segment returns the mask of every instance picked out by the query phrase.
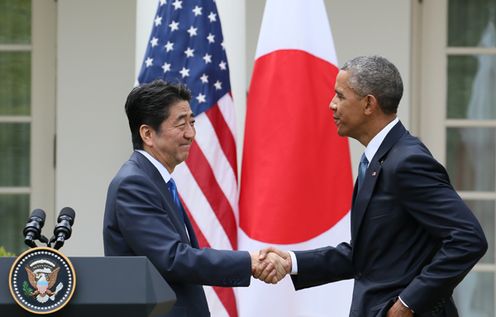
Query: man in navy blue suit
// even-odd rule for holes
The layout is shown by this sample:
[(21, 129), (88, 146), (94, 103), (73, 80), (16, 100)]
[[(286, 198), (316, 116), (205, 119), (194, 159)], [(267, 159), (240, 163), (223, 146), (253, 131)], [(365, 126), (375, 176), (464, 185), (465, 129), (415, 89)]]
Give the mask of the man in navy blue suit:
[(270, 248), (262, 254), (276, 252), (285, 259), (285, 265), (296, 289), (302, 289), (335, 281), (354, 278), (354, 287), (350, 316), (363, 317), (439, 316), (456, 317), (458, 313), (451, 297), (454, 289), (487, 250), (487, 242), (478, 221), (453, 188), (444, 167), (436, 161), (422, 142), (410, 135), (396, 116), (397, 110), (403, 91), (401, 76), (395, 66), (382, 56), (356, 57), (345, 64), (338, 74), (335, 85), (335, 95), (330, 105), (339, 135), (354, 138), (366, 147), (361, 159), (359, 176), (354, 189), (351, 213), (351, 242), (309, 251), (285, 252)]
[(258, 258), (258, 253), (249, 253), (245, 251), (225, 251), (206, 248), (200, 249), (195, 233), (177, 195), (177, 190), (171, 174), (176, 166), (187, 158), (193, 140), (195, 136), (194, 119), (189, 103), (191, 96), (185, 86), (172, 84), (159, 80), (134, 88), (128, 96), (125, 107), (131, 132), (134, 151), (129, 160), (120, 169), (109, 185), (105, 210), (103, 232), (105, 256), (147, 256), (175, 292), (177, 301), (166, 317), (206, 317), (210, 315), (202, 285), (231, 286), (248, 286), (252, 275), (270, 282), (284, 274), (284, 269), (267, 261), (261, 262)]

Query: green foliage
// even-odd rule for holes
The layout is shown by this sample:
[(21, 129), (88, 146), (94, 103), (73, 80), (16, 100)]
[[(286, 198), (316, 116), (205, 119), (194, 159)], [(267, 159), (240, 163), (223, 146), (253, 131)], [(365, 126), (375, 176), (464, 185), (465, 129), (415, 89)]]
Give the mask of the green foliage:
[(0, 246), (0, 256), (15, 256), (15, 254), (7, 251), (3, 246)]
[(24, 281), (22, 287), (23, 291), (26, 296), (32, 296), (33, 292), (33, 290), (29, 285), (27, 281)]

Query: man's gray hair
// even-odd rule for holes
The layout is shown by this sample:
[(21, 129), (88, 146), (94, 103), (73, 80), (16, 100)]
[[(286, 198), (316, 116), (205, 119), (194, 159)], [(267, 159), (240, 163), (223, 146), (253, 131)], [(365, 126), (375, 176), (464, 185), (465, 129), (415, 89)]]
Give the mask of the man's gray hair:
[(399, 72), (395, 65), (394, 65), (385, 58), (380, 56), (359, 56), (348, 61), (342, 66), (341, 70), (349, 72), (350, 76), (348, 83), (351, 88), (360, 96), (373, 95), (378, 101), (380, 107), (385, 114), (391, 114), (396, 112), (403, 93), (403, 83)]

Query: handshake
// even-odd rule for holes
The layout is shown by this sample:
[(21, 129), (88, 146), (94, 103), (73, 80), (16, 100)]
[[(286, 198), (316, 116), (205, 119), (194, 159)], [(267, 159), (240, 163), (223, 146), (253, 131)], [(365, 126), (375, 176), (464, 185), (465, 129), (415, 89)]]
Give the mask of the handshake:
[(271, 247), (263, 249), (258, 252), (250, 253), (252, 266), (252, 276), (266, 283), (275, 284), (282, 280), (285, 276), (291, 272), (292, 267), (292, 263), (290, 255), (288, 252), (279, 250)]

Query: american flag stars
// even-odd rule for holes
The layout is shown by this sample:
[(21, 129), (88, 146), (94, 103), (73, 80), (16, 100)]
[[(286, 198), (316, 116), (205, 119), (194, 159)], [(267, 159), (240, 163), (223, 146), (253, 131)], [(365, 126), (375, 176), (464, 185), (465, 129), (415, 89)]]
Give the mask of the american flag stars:
[(179, 71), (179, 72), (183, 78), (188, 77), (189, 75), (190, 70), (184, 67)]
[(198, 29), (192, 26), (186, 31), (189, 33), (190, 37), (196, 36), (197, 35), (197, 31)]
[(216, 10), (210, 1), (198, 0), (183, 1), (179, 0), (170, 0), (161, 2), (153, 21), (153, 27), (148, 45), (140, 78), (145, 77), (161, 78), (168, 81), (185, 83), (194, 96), (190, 102), (193, 111), (197, 116), (215, 104), (218, 99), (230, 91), (229, 71), (220, 28), (220, 24)]
[(214, 86), (217, 90), (221, 90), (222, 88), (222, 84), (221, 82), (217, 80), (214, 84)]
[(191, 49), (189, 46), (184, 52), (184, 53), (186, 56), (187, 57), (194, 57), (194, 49)]
[(164, 62), (164, 64), (162, 66), (163, 72), (165, 73), (171, 70), (171, 64), (166, 62)]
[(214, 43), (215, 41), (215, 36), (213, 34), (209, 33), (207, 37), (208, 42), (210, 43)]
[(164, 47), (166, 51), (167, 52), (168, 52), (172, 51), (174, 47), (174, 43), (173, 43), (169, 41), (167, 41), (167, 42), (164, 46)]
[(176, 0), (171, 4), (173, 5), (175, 10), (181, 9), (182, 7), (182, 1), (178, 0)]
[(158, 38), (155, 37), (154, 36), (150, 42), (150, 44), (153, 48), (154, 47), (158, 45)]
[(200, 103), (204, 103), (206, 100), (205, 95), (201, 93), (200, 92), (196, 98), (199, 104)]
[(209, 21), (212, 22), (216, 22), (217, 19), (216, 18), (217, 14), (213, 13), (215, 12), (210, 12), (210, 14), (208, 16)]
[(203, 56), (203, 58), (206, 64), (211, 63), (212, 61), (212, 56), (207, 53)]
[(162, 17), (156, 17), (154, 21), (155, 26), (160, 26), (162, 22)]
[(169, 26), (171, 30), (171, 32), (174, 31), (179, 30), (179, 23), (175, 21), (172, 21), (169, 25)]
[(147, 67), (149, 67), (153, 65), (153, 58), (148, 57), (145, 61), (146, 68)]
[(202, 7), (197, 6), (196, 5), (192, 11), (196, 17), (197, 16), (202, 15)]

